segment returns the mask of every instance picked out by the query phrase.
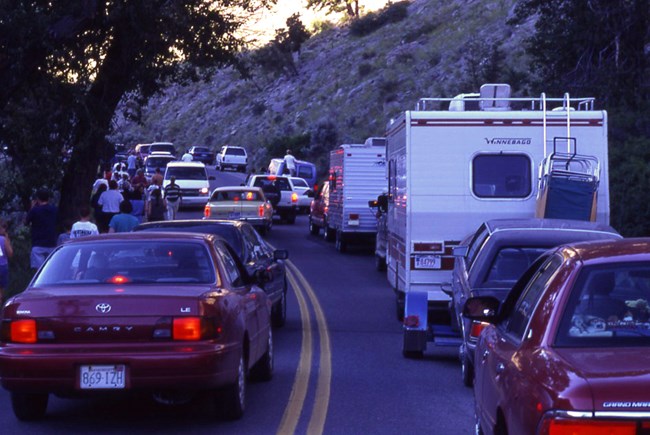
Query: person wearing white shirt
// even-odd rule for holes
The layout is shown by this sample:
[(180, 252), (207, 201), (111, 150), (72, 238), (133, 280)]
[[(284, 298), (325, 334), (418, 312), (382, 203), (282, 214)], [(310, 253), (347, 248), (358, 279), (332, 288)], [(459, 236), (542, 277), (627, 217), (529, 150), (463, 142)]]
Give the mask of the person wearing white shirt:
[(291, 176), (295, 176), (296, 168), (296, 160), (294, 156), (292, 154), (291, 150), (287, 150), (285, 155), (284, 157), (284, 161), (285, 169), (288, 169), (291, 175)]
[(80, 220), (74, 223), (71, 228), (70, 235), (70, 239), (78, 238), (86, 236), (95, 235), (99, 235), (98, 227), (94, 223), (90, 221), (90, 217), (91, 213), (90, 207), (86, 206), (81, 206), (79, 212)]
[(193, 157), (190, 153), (186, 151), (181, 158), (181, 161), (188, 162), (189, 162), (193, 161)]

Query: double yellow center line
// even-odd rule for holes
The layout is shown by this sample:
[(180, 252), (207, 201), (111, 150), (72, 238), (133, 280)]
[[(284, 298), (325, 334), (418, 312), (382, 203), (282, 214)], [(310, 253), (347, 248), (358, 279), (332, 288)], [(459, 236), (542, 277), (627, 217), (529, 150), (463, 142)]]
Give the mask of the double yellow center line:
[(327, 414), (330, 394), (331, 375), (332, 371), (330, 339), (326, 319), (315, 293), (309, 283), (292, 262), (287, 261), (287, 277), (297, 298), (301, 316), (302, 326), (302, 341), (300, 357), (290, 397), (278, 430), (279, 435), (294, 434), (299, 421), (302, 414), (309, 387), (312, 367), (313, 353), (313, 342), (312, 321), (306, 297), (308, 298), (314, 312), (319, 336), (319, 369), (314, 402), (307, 430), (308, 434), (322, 434)]

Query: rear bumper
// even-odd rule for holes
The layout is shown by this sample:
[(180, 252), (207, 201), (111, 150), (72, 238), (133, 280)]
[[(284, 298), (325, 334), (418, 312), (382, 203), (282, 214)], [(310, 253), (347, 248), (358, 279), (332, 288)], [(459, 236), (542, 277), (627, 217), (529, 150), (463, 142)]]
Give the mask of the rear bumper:
[(230, 384), (236, 380), (239, 357), (241, 350), (240, 345), (222, 345), (204, 342), (202, 343), (175, 343), (167, 346), (155, 345), (148, 346), (140, 343), (132, 347), (121, 346), (118, 351), (115, 347), (73, 346), (52, 346), (40, 347), (8, 346), (0, 350), (0, 381), (3, 388), (12, 391), (42, 393), (70, 393), (100, 391), (107, 390), (80, 390), (79, 374), (81, 365), (101, 365), (124, 364), (126, 371), (126, 390), (156, 390), (160, 389), (199, 390), (211, 389)]

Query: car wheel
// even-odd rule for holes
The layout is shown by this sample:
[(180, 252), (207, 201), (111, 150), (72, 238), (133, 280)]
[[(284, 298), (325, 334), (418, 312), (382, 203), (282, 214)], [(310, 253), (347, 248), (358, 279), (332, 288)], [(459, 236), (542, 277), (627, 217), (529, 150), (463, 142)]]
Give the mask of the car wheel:
[(337, 251), (342, 253), (346, 252), (347, 248), (347, 244), (343, 239), (343, 235), (342, 231), (338, 230), (337, 230), (335, 234), (335, 247)]
[(404, 318), (405, 307), (405, 303), (403, 299), (402, 301), (399, 296), (396, 296), (396, 316), (398, 321), (403, 322)]
[(286, 293), (286, 281), (285, 283), (285, 287), (282, 293), (281, 299), (273, 306), (272, 311), (272, 322), (273, 326), (277, 327), (281, 327), (285, 325), (286, 321), (286, 312), (287, 308)]
[(228, 420), (237, 420), (242, 417), (245, 409), (245, 404), (247, 384), (245, 364), (245, 360), (243, 354), (240, 357), (237, 370), (237, 377), (235, 383), (229, 386), (224, 388), (221, 392), (220, 398), (223, 402), (221, 408), (223, 417)]
[(480, 421), (477, 414), (476, 413), (476, 409), (474, 415), (475, 422), (474, 431), (475, 435), (484, 435), (484, 433), (481, 427), (480, 422)]
[(467, 387), (473, 387), (474, 375), (474, 369), (465, 352), (461, 358), (461, 368), (462, 380), (463, 384)]
[(269, 331), (267, 343), (267, 349), (264, 354), (251, 370), (251, 375), (255, 380), (262, 381), (271, 381), (273, 374), (274, 363), (273, 356), (273, 339), (272, 328), (269, 327)]
[(320, 228), (313, 223), (310, 218), (309, 225), (309, 230), (310, 234), (316, 236), (319, 234), (320, 230)]
[(377, 271), (386, 271), (387, 266), (386, 261), (386, 259), (379, 256), (380, 255), (375, 255), (375, 267)]
[(32, 421), (42, 419), (45, 415), (47, 407), (49, 395), (47, 394), (32, 394), (11, 392), (11, 399), (13, 411), (17, 419), (23, 421)]

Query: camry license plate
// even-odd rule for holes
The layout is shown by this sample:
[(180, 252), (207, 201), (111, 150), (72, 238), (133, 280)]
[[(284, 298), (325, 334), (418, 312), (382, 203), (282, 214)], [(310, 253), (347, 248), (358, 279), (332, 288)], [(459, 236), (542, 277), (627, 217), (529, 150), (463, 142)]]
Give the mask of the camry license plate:
[(441, 269), (441, 259), (440, 255), (416, 255), (414, 258), (414, 263), (415, 269)]
[(239, 219), (241, 217), (241, 213), (239, 212), (232, 212), (230, 213), (229, 214), (229, 219)]
[(125, 388), (125, 384), (126, 374), (125, 365), (120, 364), (118, 365), (85, 365), (80, 367), (80, 389), (121, 389)]

